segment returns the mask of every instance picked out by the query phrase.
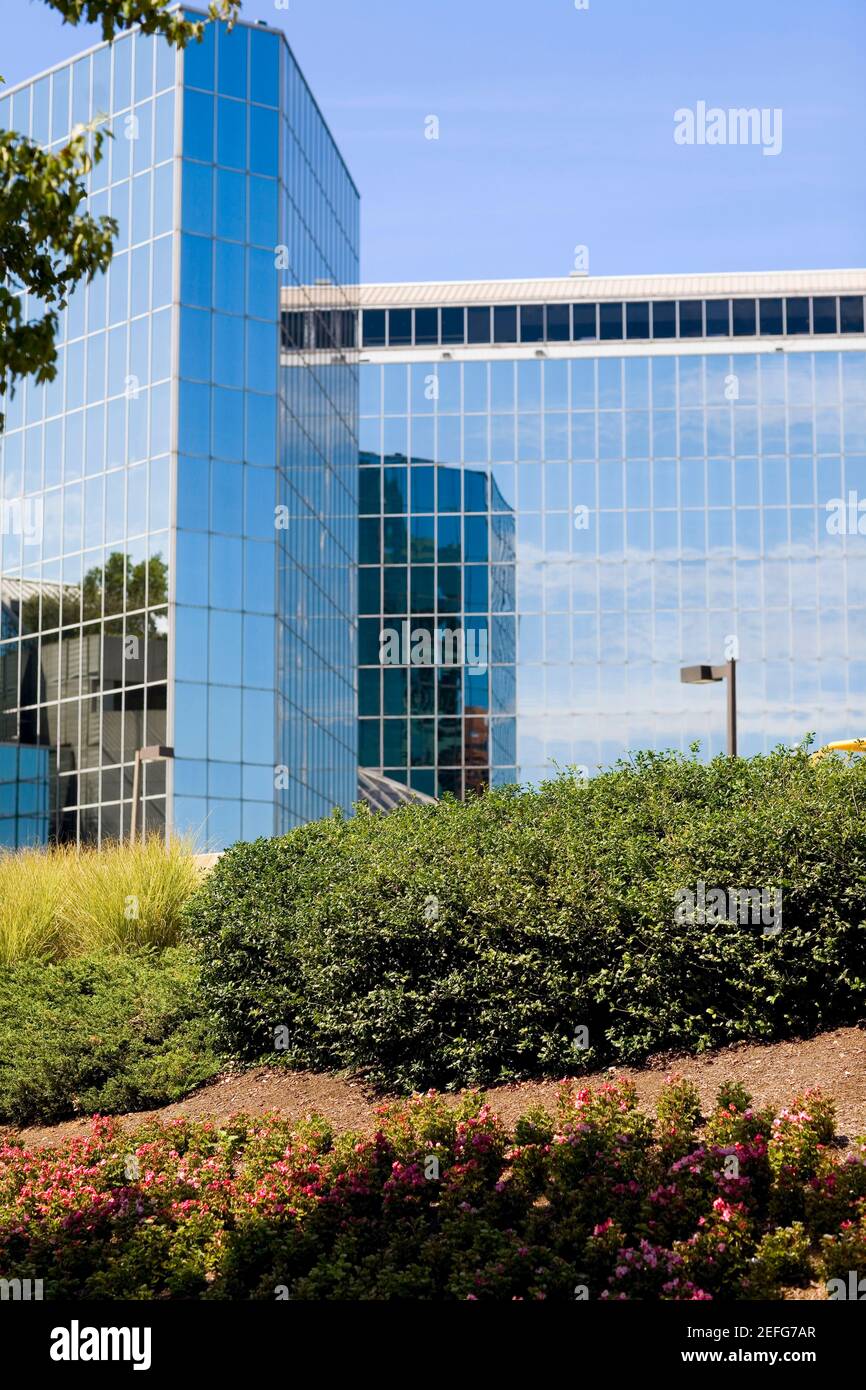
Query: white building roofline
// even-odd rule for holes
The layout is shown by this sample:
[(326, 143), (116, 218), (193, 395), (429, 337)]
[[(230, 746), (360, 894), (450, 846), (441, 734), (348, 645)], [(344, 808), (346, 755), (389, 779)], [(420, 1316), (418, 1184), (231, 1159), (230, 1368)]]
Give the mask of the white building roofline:
[(866, 293), (866, 268), (632, 276), (571, 276), (552, 278), (363, 284), (357, 286), (313, 285), (283, 288), (283, 308), (300, 310), (321, 307), (397, 308), (564, 302), (695, 298), (745, 296), (787, 296)]

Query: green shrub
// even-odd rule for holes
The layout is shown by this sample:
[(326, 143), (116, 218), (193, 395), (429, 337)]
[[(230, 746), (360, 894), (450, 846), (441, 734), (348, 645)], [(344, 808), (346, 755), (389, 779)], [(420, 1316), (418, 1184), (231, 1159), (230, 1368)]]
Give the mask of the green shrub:
[(0, 1120), (17, 1124), (50, 1123), (81, 1113), (118, 1112), (161, 1105), (179, 1099), (219, 1070), (208, 1025), (196, 1008), (197, 969), (184, 948), (172, 948), (160, 954), (147, 952), (79, 958), (63, 963), (24, 962), (13, 967), (0, 967)]
[(666, 1084), (658, 1099), (656, 1110), (657, 1126), (660, 1144), (672, 1158), (688, 1152), (694, 1130), (701, 1117), (700, 1095), (694, 1083), (678, 1075), (671, 1075), (666, 1080)]
[(788, 1227), (781, 1227), (767, 1232), (762, 1238), (755, 1253), (748, 1279), (748, 1284), (752, 1297), (759, 1299), (778, 1298), (781, 1287), (807, 1284), (813, 1277), (809, 1238), (802, 1223), (797, 1222)]
[(724, 1081), (719, 1087), (716, 1100), (716, 1108), (728, 1110), (740, 1114), (745, 1114), (751, 1104), (752, 1096), (743, 1084), (738, 1081)]
[[(866, 970), (866, 764), (811, 763), (805, 751), (781, 750), (769, 757), (711, 762), (647, 753), (587, 782), (564, 775), (534, 791), (501, 789), (468, 801), (404, 807), (383, 818), (362, 812), (301, 827), (284, 838), (235, 846), (218, 864), (186, 907), (187, 928), (201, 955), (203, 993), (224, 1047), (245, 1059), (280, 1058), (297, 1067), (365, 1069), (370, 1081), (397, 1088), (456, 1087), (595, 1068), (610, 1061), (637, 1062), (658, 1049), (699, 1050), (743, 1039), (776, 1039), (853, 1022), (863, 1014)], [(675, 906), (700, 883), (725, 890), (782, 889), (782, 930), (731, 920), (706, 921)]]

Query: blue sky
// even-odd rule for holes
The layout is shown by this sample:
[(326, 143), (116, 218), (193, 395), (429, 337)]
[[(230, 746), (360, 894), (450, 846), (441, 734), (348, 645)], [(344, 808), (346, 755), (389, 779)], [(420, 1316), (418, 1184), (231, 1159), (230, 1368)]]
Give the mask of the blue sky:
[[(265, 20), (285, 30), (363, 195), (363, 276), (370, 280), (526, 277), (568, 274), (576, 245), (587, 245), (592, 275), (859, 266), (866, 264), (866, 83), (866, 3), (853, 0), (591, 0), (586, 11), (572, 0), (289, 0), (285, 10), (274, 0), (244, 0), (244, 18)], [(41, 0), (3, 0), (0, 22), (0, 70), (11, 84), (99, 39), (95, 30), (67, 28)], [(676, 145), (674, 111), (706, 106), (782, 109), (782, 149), (774, 158), (753, 145)], [(425, 139), (425, 121), (438, 118), (439, 139)]]

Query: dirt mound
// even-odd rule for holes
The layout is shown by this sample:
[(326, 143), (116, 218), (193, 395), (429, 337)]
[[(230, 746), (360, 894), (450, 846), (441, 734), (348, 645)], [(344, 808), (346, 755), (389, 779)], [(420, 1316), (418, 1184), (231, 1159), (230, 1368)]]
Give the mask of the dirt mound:
[[(667, 1074), (673, 1070), (693, 1081), (699, 1089), (705, 1113), (711, 1108), (719, 1084), (728, 1078), (742, 1081), (759, 1104), (784, 1105), (805, 1088), (816, 1085), (835, 1098), (838, 1108), (838, 1132), (849, 1137), (866, 1134), (866, 1031), (853, 1026), (803, 1040), (764, 1045), (741, 1044), (698, 1056), (663, 1056), (651, 1059), (643, 1069), (617, 1068), (616, 1075), (634, 1080), (642, 1107), (651, 1109)], [(230, 1072), (181, 1101), (161, 1109), (124, 1115), (121, 1120), (131, 1128), (150, 1118), (172, 1119), (184, 1116), (221, 1121), (238, 1112), (257, 1114), (274, 1112), (299, 1121), (313, 1111), (329, 1119), (337, 1131), (369, 1129), (382, 1098), (369, 1093), (361, 1079), (276, 1068), (259, 1068)], [(495, 1110), (509, 1126), (531, 1106), (540, 1103), (552, 1109), (560, 1082), (556, 1079), (487, 1088), (486, 1094)], [(83, 1117), (51, 1126), (5, 1131), (27, 1144), (54, 1144), (89, 1131), (89, 1120)], [(586, 1075), (588, 1085), (611, 1077), (610, 1071)]]

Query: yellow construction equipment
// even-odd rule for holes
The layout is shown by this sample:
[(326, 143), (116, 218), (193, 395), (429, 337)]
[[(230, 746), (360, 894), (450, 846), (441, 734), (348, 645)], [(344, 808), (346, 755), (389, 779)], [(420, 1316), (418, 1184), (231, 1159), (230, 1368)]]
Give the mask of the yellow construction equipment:
[(866, 739), (850, 739), (831, 742), (820, 749), (810, 758), (814, 762), (833, 752), (842, 752), (850, 755), (856, 753), (866, 753)]

